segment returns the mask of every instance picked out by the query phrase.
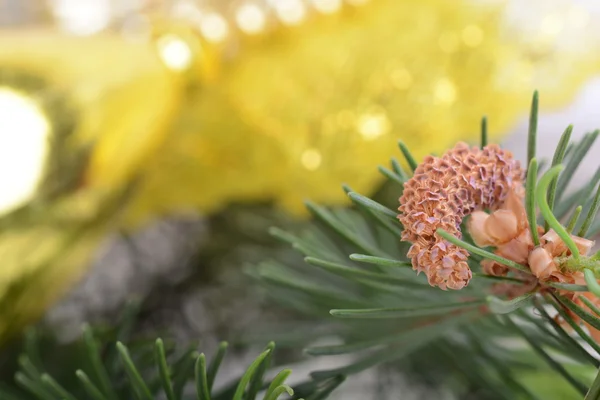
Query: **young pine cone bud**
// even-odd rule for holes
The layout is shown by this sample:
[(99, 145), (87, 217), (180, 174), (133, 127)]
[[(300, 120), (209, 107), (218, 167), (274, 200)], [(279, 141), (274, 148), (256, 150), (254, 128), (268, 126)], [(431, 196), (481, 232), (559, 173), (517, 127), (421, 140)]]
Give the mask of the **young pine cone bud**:
[[(467, 285), (472, 275), (467, 263), (468, 251), (450, 243), (437, 235), (436, 230), (440, 228), (460, 238), (461, 237), (460, 224), (464, 217), (479, 209), (497, 209), (512, 191), (522, 199), (523, 188), (522, 183), (523, 172), (518, 161), (514, 160), (511, 153), (492, 144), (481, 149), (477, 147), (470, 148), (466, 143), (459, 143), (441, 157), (428, 156), (416, 170), (413, 177), (404, 184), (404, 192), (400, 199), (399, 218), (404, 227), (401, 240), (413, 243), (408, 254), (414, 269), (427, 275), (430, 285), (446, 289), (461, 289)], [(516, 225), (510, 216), (498, 216), (499, 221), (508, 228), (514, 230)], [(488, 232), (491, 238), (504, 235), (498, 229)]]

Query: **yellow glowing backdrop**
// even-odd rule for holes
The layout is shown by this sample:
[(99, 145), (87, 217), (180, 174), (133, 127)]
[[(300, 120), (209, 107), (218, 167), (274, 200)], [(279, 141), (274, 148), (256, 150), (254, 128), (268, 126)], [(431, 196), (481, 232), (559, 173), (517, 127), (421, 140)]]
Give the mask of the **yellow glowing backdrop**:
[[(36, 316), (80, 275), (85, 258), (105, 231), (119, 227), (136, 227), (154, 217), (192, 209), (210, 213), (233, 201), (272, 200), (290, 212), (301, 213), (304, 198), (329, 203), (346, 201), (338, 186), (344, 181), (365, 194), (377, 186), (376, 166), (394, 154), (397, 139), (402, 138), (418, 157), (447, 148), (458, 139), (475, 139), (480, 116), (488, 113), (493, 136), (503, 132), (526, 110), (532, 89), (539, 88), (545, 105), (560, 105), (569, 100), (584, 80), (599, 70), (596, 44), (584, 28), (591, 24), (585, 13), (577, 9), (556, 9), (541, 20), (538, 31), (520, 31), (506, 21), (502, 4), (438, 0), (403, 1), (393, 0), (349, 1), (251, 0), (224, 2), (210, 9), (192, 1), (173, 3), (167, 14), (163, 3), (113, 20), (104, 31), (87, 37), (61, 33), (53, 28), (0, 31), (0, 156), (0, 204), (3, 208), (0, 237), (0, 336)], [(573, 30), (577, 46), (558, 44), (566, 29)], [(16, 312), (22, 319), (8, 327), (8, 317)], [(122, 194), (135, 180), (131, 193)]]

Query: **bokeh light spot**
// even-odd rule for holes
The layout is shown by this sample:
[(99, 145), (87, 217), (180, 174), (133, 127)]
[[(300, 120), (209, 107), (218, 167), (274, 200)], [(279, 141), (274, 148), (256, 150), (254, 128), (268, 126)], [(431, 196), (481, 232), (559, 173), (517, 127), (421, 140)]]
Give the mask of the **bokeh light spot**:
[(389, 133), (391, 126), (390, 121), (384, 109), (375, 108), (364, 114), (363, 114), (358, 118), (357, 127), (360, 134), (365, 140), (370, 141)]
[(6, 87), (0, 87), (0, 213), (4, 214), (22, 205), (33, 197), (42, 178), (46, 161), (49, 151), (50, 124), (46, 116), (34, 101), (22, 94)]
[(437, 102), (448, 105), (454, 103), (456, 99), (457, 95), (457, 91), (456, 86), (452, 81), (447, 78), (443, 78), (438, 80), (434, 88), (434, 97)]
[(187, 69), (192, 65), (193, 55), (192, 51), (187, 43), (176, 35), (169, 34), (162, 37), (156, 42), (159, 49), (159, 53), (161, 58), (167, 67), (176, 71), (182, 71)]
[(322, 160), (322, 155), (318, 150), (314, 149), (307, 149), (302, 153), (301, 158), (301, 163), (307, 170), (314, 171), (318, 169), (321, 164)]
[(205, 38), (209, 41), (217, 43), (225, 40), (228, 35), (229, 31), (229, 27), (226, 20), (218, 13), (211, 12), (203, 16), (200, 22), (200, 30)]
[(263, 9), (254, 3), (247, 3), (242, 5), (237, 9), (235, 17), (239, 28), (244, 32), (248, 34), (256, 34), (261, 32), (264, 30), (266, 23), (266, 17)]
[(463, 29), (462, 34), (462, 39), (465, 45), (471, 47), (476, 47), (480, 45), (483, 41), (484, 37), (484, 32), (479, 26), (475, 25), (469, 25)]

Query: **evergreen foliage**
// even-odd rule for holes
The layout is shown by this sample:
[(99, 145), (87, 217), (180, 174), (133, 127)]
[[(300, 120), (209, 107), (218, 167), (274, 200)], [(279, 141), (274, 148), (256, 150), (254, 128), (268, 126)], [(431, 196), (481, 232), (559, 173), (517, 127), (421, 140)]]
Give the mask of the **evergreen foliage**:
[[(408, 170), (396, 159), (392, 159), (390, 167), (379, 166), (379, 170), (387, 180), (385, 194), (372, 199), (343, 187), (354, 206), (347, 208), (328, 208), (310, 202), (306, 204), (316, 222), (305, 229), (294, 231), (271, 228), (271, 234), (293, 248), (297, 254), (294, 258), (266, 260), (245, 270), (262, 285), (271, 303), (280, 304), (303, 315), (297, 329), (304, 324), (321, 327), (301, 336), (288, 327), (273, 338), (290, 346), (305, 346), (305, 352), (314, 356), (355, 355), (354, 361), (335, 369), (313, 371), (312, 376), (317, 381), (339, 375), (350, 376), (383, 363), (393, 363), (401, 371), (426, 383), (452, 388), (458, 398), (497, 399), (573, 398), (599, 399), (600, 378), (594, 379), (599, 363), (599, 344), (570, 316), (575, 315), (594, 327), (600, 327), (600, 314), (584, 309), (554, 290), (535, 290), (512, 300), (491, 295), (491, 286), (502, 282), (518, 286), (518, 278), (485, 275), (478, 264), (484, 259), (492, 259), (518, 270), (529, 272), (528, 268), (493, 254), (489, 248), (478, 248), (465, 231), (462, 241), (440, 230), (439, 235), (469, 251), (469, 265), (474, 273), (469, 286), (460, 291), (443, 291), (429, 286), (424, 276), (416, 276), (406, 255), (410, 244), (399, 241), (403, 228), (397, 218), (398, 199), (417, 164), (406, 146), (400, 142), (399, 146)], [(600, 221), (597, 217), (599, 201), (598, 174), (586, 185), (567, 194), (571, 178), (598, 135), (598, 131), (588, 133), (578, 143), (569, 143), (572, 127), (565, 131), (551, 163), (536, 162), (537, 92), (533, 99), (527, 152), (531, 168), (528, 174), (526, 204), (529, 219), (553, 227), (571, 248), (572, 242), (564, 228), (590, 238), (599, 232)], [(579, 268), (587, 268), (586, 279), (588, 286), (555, 284), (556, 289), (597, 293), (598, 262), (574, 258)], [(317, 339), (322, 340), (336, 336), (338, 341), (327, 345), (312, 345)], [(482, 146), (487, 142), (487, 119), (482, 122)], [(558, 324), (552, 314), (563, 318), (567, 324)]]

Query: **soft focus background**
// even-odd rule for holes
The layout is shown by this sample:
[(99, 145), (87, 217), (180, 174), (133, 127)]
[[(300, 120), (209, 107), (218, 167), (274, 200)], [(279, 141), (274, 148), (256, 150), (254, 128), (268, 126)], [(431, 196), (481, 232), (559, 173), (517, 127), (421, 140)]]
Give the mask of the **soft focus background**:
[[(377, 190), (376, 168), (396, 152), (395, 140), (404, 139), (419, 157), (431, 151), (440, 152), (460, 139), (476, 141), (480, 116), (487, 114), (493, 139), (504, 144), (522, 160), (526, 158), (527, 111), (533, 89), (540, 89), (541, 107), (538, 152), (550, 158), (566, 125), (573, 123), (575, 139), (600, 126), (600, 27), (593, 22), (600, 16), (600, 4), (593, 0), (520, 1), (468, 0), (460, 2), (379, 0), (263, 0), (178, 1), (128, 0), (0, 0), (0, 139), (1, 169), (2, 230), (24, 226), (21, 236), (0, 243), (0, 253), (10, 262), (0, 277), (0, 301), (8, 302), (13, 295), (24, 325), (40, 318), (65, 341), (74, 339), (84, 321), (111, 320), (131, 297), (144, 300), (138, 330), (166, 329), (182, 341), (200, 337), (204, 348), (213, 349), (218, 340), (234, 336), (259, 318), (276, 322), (281, 311), (265, 309), (240, 272), (242, 264), (278, 251), (265, 235), (270, 224), (303, 224), (302, 199), (308, 198), (331, 204), (346, 204), (339, 184), (347, 182), (364, 193)], [(400, 389), (404, 399), (432, 398), (426, 389), (414, 387), (383, 368), (351, 381), (333, 399), (395, 398)], [(20, 145), (24, 155), (36, 148), (44, 162), (9, 156), (17, 150), (6, 136), (17, 136), (31, 127), (35, 117), (15, 113), (13, 90), (44, 105), (52, 134), (41, 139), (31, 136)], [(83, 224), (89, 242), (83, 243), (69, 266), (56, 267), (52, 257)], [(594, 176), (598, 159), (587, 157), (577, 177), (581, 182)], [(6, 187), (29, 179), (33, 183), (16, 198)], [(8, 289), (20, 278), (34, 285), (15, 295)], [(25, 262), (22, 255), (43, 251), (46, 242), (48, 257)], [(37, 289), (46, 292), (34, 301), (22, 301)], [(239, 372), (233, 364), (228, 367), (231, 376)], [(317, 364), (307, 360), (307, 371)], [(591, 154), (600, 150), (597, 142)]]

